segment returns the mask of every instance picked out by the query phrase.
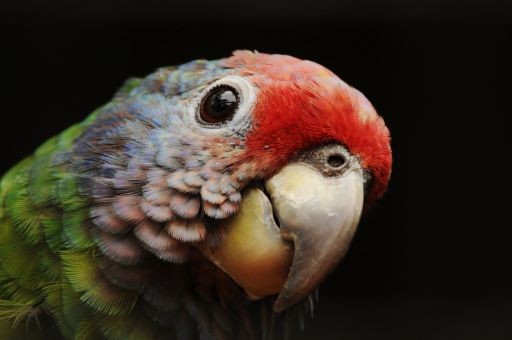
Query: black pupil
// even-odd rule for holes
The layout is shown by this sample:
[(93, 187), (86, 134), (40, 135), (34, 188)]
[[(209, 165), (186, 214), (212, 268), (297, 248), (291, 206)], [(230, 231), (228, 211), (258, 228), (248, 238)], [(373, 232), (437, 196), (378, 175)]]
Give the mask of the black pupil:
[(202, 118), (208, 122), (219, 122), (224, 120), (228, 118), (233, 115), (236, 110), (238, 106), (238, 98), (235, 90), (229, 87), (220, 87), (213, 90), (207, 97), (203, 105), (201, 112)]
[(329, 165), (334, 168), (337, 168), (341, 166), (345, 163), (345, 158), (341, 155), (332, 155), (328, 157), (328, 161), (327, 159)]

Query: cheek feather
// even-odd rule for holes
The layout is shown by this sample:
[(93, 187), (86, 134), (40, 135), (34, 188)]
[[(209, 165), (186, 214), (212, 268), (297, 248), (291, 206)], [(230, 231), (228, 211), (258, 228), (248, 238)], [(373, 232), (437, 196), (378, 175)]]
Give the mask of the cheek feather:
[[(326, 90), (314, 82), (302, 85), (295, 82), (291, 85), (264, 86), (260, 91), (259, 98), (254, 113), (254, 129), (247, 139), (247, 147), (246, 158), (257, 161), (260, 170), (267, 174), (271, 174), (284, 165), (297, 151), (316, 145), (328, 142), (337, 141), (347, 146), (351, 152), (359, 157), (364, 167), (373, 174), (372, 186), (367, 198), (370, 203), (379, 197), (384, 191), (390, 176), (391, 162), (391, 152), (389, 142), (389, 133), (383, 121), (374, 111), (368, 113), (368, 105), (360, 105), (360, 94), (349, 87)], [(364, 109), (364, 117), (359, 113)]]

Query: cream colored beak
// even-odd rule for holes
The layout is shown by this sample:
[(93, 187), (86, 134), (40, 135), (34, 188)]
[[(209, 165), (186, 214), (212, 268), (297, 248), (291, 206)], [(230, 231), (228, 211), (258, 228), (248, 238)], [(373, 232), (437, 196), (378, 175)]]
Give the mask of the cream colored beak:
[[(240, 210), (236, 215), (225, 222), (227, 234), (220, 247), (210, 248), (203, 244), (198, 247), (208, 258), (229, 275), (254, 299), (270, 295), (279, 294), (273, 308), (278, 313), (291, 306), (306, 296), (317, 287), (342, 258), (348, 248), (357, 227), (361, 214), (364, 200), (363, 175), (359, 167), (349, 169), (338, 177), (327, 177), (313, 167), (300, 162), (288, 164), (264, 184), (270, 198), (259, 188), (251, 188), (244, 193)], [(278, 221), (273, 218), (276, 214)]]

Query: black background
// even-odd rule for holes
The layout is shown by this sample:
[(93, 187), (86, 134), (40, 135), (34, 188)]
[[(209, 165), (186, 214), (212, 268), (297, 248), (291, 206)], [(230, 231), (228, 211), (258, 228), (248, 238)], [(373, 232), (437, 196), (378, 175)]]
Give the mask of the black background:
[(507, 140), (510, 135), (508, 121), (511, 80), (504, 75), (510, 57), (507, 47), (511, 42), (511, 6), (504, 1), (355, 1), (320, 0), (310, 1), (213, 1), (202, 3), (190, 1), (2, 1), (0, 9), (0, 55), (2, 59), (0, 117), (1, 174), (50, 136), (85, 117), (96, 107), (106, 102), (127, 76), (142, 76), (161, 66), (176, 64), (199, 58), (214, 59), (227, 56), (235, 49), (254, 49), (264, 52), (289, 54), (321, 63), (367, 95), (386, 121), (393, 136), (394, 170), (388, 193), (363, 221), (348, 256), (322, 288), (317, 316), (308, 322), (301, 339), (512, 339), (512, 278), (511, 225), (506, 218), (509, 207), (510, 149)]

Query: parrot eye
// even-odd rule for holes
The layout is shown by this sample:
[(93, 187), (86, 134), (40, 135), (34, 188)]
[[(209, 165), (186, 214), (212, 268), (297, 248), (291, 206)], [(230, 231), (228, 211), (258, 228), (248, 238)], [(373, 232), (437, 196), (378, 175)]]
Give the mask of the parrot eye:
[(328, 157), (327, 161), (330, 166), (334, 168), (338, 168), (344, 165), (346, 161), (345, 157), (343, 155), (339, 154), (335, 154)]
[(202, 120), (208, 123), (219, 123), (227, 120), (233, 117), (239, 106), (240, 99), (237, 90), (230, 86), (223, 85), (212, 88), (209, 93), (204, 97), (200, 105), (200, 116)]
[(251, 113), (256, 101), (256, 91), (254, 86), (242, 77), (234, 75), (227, 75), (211, 83), (191, 98), (186, 119), (191, 119), (190, 123), (197, 124), (202, 133), (209, 134), (220, 134), (225, 136), (232, 133), (243, 134), (250, 130), (251, 122)]

